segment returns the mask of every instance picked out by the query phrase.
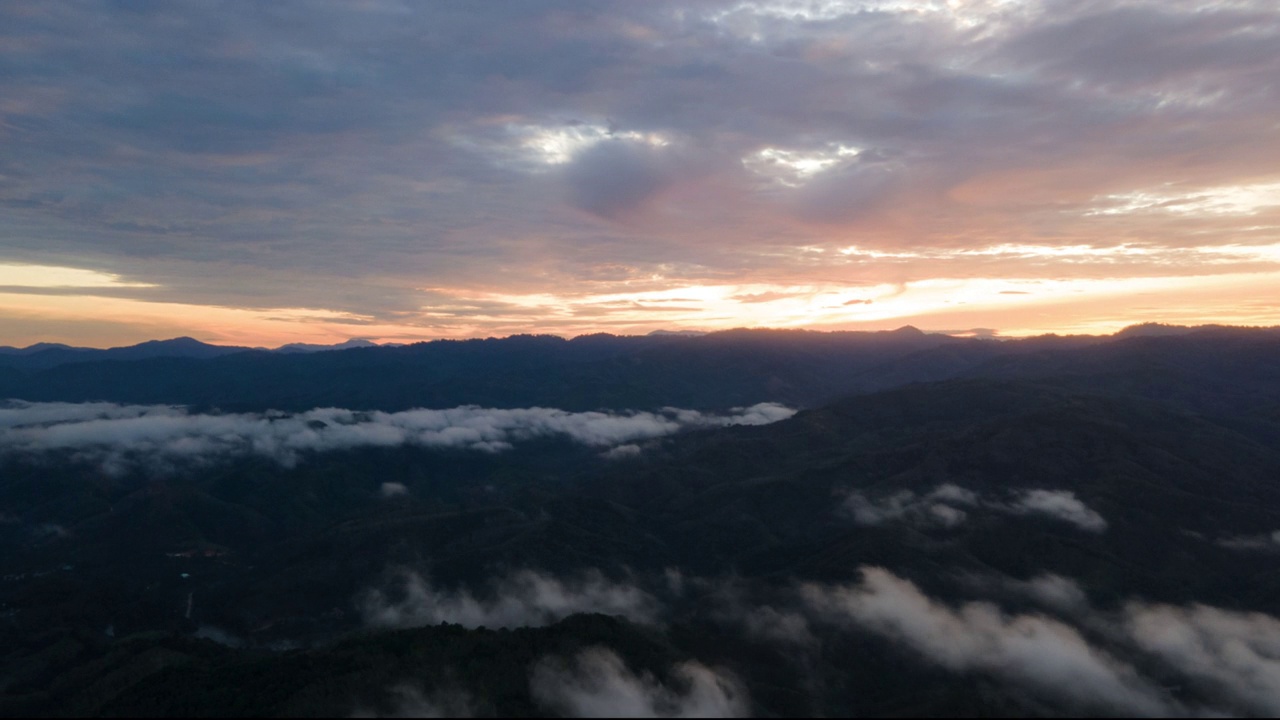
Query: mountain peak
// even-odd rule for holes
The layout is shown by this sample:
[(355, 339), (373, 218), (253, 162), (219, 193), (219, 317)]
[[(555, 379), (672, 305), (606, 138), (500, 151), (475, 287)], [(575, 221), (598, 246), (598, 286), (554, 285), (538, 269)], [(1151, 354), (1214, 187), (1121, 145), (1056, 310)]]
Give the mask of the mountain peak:
[(182, 336), (164, 340), (155, 340), (145, 341), (129, 347), (139, 348), (144, 347), (194, 348), (201, 347), (214, 347), (209, 344), (198, 340), (189, 336)]
[(708, 334), (704, 331), (694, 330), (676, 330), (658, 329), (648, 333), (649, 336), (681, 336), (694, 337)]
[(305, 353), (342, 350), (371, 347), (379, 347), (378, 344), (363, 338), (351, 338), (346, 341), (331, 345), (307, 343), (294, 343), (286, 344), (276, 348), (276, 352), (285, 353)]
[(39, 352), (51, 350), (72, 351), (76, 352), (88, 350), (84, 348), (75, 347), (61, 343), (39, 342), (26, 347), (21, 348), (5, 346), (0, 348), (0, 354), (11, 355), (28, 355)]
[(1154, 322), (1147, 322), (1128, 326), (1117, 332), (1115, 336), (1120, 338), (1127, 337), (1153, 337), (1188, 334), (1197, 328), (1180, 325), (1176, 325)]

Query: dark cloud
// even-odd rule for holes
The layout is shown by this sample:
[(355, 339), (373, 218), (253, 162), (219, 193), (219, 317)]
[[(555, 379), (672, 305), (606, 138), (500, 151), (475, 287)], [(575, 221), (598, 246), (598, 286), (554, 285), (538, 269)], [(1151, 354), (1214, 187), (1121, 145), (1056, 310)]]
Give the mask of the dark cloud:
[(637, 143), (615, 140), (606, 140), (579, 154), (567, 170), (566, 177), (573, 201), (576, 205), (589, 212), (609, 218), (623, 218), (652, 197), (669, 181), (670, 173), (663, 166), (662, 152)]

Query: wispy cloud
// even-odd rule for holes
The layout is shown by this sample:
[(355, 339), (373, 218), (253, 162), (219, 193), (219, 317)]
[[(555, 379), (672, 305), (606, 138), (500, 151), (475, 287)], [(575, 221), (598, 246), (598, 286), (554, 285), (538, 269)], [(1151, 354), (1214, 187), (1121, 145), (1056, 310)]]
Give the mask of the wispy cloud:
[(1031, 489), (1013, 490), (1005, 500), (987, 498), (976, 492), (948, 483), (921, 495), (911, 490), (902, 490), (874, 499), (854, 490), (846, 495), (842, 508), (859, 524), (871, 526), (899, 520), (914, 523), (954, 527), (966, 521), (970, 512), (977, 510), (1009, 514), (1047, 517), (1068, 523), (1088, 532), (1101, 533), (1109, 527), (1104, 517), (1078, 499), (1073, 491), (1063, 490)]
[(800, 609), (811, 621), (872, 632), (901, 644), (929, 661), (956, 672), (977, 672), (994, 677), (1055, 706), (1079, 711), (1144, 715), (1273, 715), (1280, 711), (1280, 620), (1265, 613), (1224, 609), (1201, 604), (1175, 605), (1133, 600), (1112, 611), (1096, 608), (1076, 581), (1056, 575), (1039, 575), (1025, 581), (1001, 579), (995, 585), (1033, 599), (1051, 613), (1008, 613), (992, 602), (977, 601), (949, 604), (927, 596), (917, 585), (882, 568), (862, 567), (860, 582), (834, 585), (807, 583), (799, 587)]
[(671, 669), (673, 684), (663, 683), (648, 673), (634, 673), (612, 650), (597, 647), (584, 650), (572, 659), (546, 658), (533, 667), (530, 679), (531, 692), (536, 702), (555, 713), (571, 717), (741, 717), (749, 715), (750, 703), (746, 689), (737, 679), (723, 671), (713, 669), (695, 661), (682, 662)]
[(1266, 614), (1232, 611), (1201, 605), (1182, 607), (1136, 603), (1125, 608), (1125, 629), (1138, 646), (1168, 663), (1194, 682), (1208, 686), (1209, 691), (1232, 703), (1234, 709), (1260, 715), (1280, 715), (1280, 620)]
[(401, 572), (394, 593), (373, 589), (365, 592), (359, 604), (366, 623), (376, 627), (413, 627), (449, 623), (469, 627), (511, 628), (548, 625), (576, 613), (598, 613), (623, 616), (635, 622), (654, 623), (658, 619), (659, 604), (655, 598), (635, 585), (610, 581), (597, 571), (590, 571), (576, 578), (563, 579), (531, 570), (524, 570), (495, 579), (485, 593), (478, 597), (467, 589), (444, 590), (434, 587), (425, 577), (410, 571)]
[(863, 568), (860, 584), (832, 587), (810, 584), (801, 588), (804, 601), (811, 610), (832, 622), (851, 624), (894, 639), (934, 662), (957, 672), (980, 672), (990, 674), (1057, 703), (1094, 712), (1121, 712), (1149, 716), (1165, 715), (1178, 710), (1155, 685), (1141, 677), (1131, 666), (1094, 647), (1075, 629), (1057, 620), (1037, 615), (1007, 615), (991, 604), (972, 601), (954, 609), (928, 598), (914, 584), (880, 568)]
[(979, 505), (980, 500), (978, 494), (951, 484), (944, 484), (923, 495), (919, 495), (912, 490), (901, 490), (875, 500), (870, 499), (860, 492), (851, 492), (845, 497), (844, 508), (858, 524), (871, 526), (902, 519), (939, 524), (950, 528), (967, 520), (967, 512), (959, 508)]
[(1089, 508), (1075, 496), (1074, 491), (1034, 489), (1020, 492), (1010, 507), (1011, 512), (1019, 514), (1041, 515), (1073, 524), (1083, 530), (1094, 532), (1106, 531), (1108, 525), (1105, 519), (1095, 511)]
[[(852, 641), (845, 632), (878, 634), (927, 662), (959, 674), (980, 674), (995, 680), (1010, 696), (1070, 712), (1138, 715), (1273, 715), (1280, 710), (1280, 621), (1271, 615), (1195, 604), (1175, 605), (1134, 599), (1108, 609), (1095, 606), (1080, 583), (1057, 574), (1038, 574), (1024, 581), (1005, 577), (970, 577), (968, 593), (1016, 601), (1021, 608), (1029, 598), (1041, 610), (1012, 612), (987, 599), (946, 600), (930, 596), (914, 583), (884, 568), (863, 566), (858, 581), (845, 583), (802, 582), (788, 587), (760, 587), (735, 578), (688, 577), (672, 568), (664, 579), (613, 581), (592, 570), (569, 578), (528, 570), (497, 576), (482, 589), (439, 589), (417, 573), (400, 573), (390, 588), (365, 592), (360, 601), (366, 622), (375, 627), (415, 627), (447, 622), (472, 627), (522, 627), (550, 625), (575, 613), (604, 613), (659, 627), (675, 606), (667, 607), (656, 598), (668, 592), (680, 598), (692, 586), (701, 604), (694, 614), (784, 652), (808, 676), (819, 672), (815, 662), (828, 646)], [(592, 648), (573, 657), (545, 657), (530, 667), (530, 693), (546, 711), (573, 716), (610, 715), (654, 717), (742, 715), (751, 709), (745, 685), (731, 673), (692, 661), (675, 665), (665, 679), (631, 669), (610, 649)], [(423, 708), (443, 707), (430, 696), (416, 690), (395, 696), (423, 700)]]

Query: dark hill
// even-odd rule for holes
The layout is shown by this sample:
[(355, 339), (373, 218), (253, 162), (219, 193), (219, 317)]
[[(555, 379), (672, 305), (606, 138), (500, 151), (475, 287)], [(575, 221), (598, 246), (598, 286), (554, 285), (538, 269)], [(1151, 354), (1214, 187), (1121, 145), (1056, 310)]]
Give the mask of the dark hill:
[(132, 361), (154, 358), (176, 358), (209, 359), (246, 351), (251, 348), (207, 344), (189, 337), (180, 337), (175, 339), (147, 341), (136, 345), (102, 350), (86, 348), (76, 348), (58, 344), (41, 344), (22, 349), (8, 348), (12, 352), (0, 353), (0, 366), (21, 370), (41, 371), (69, 364)]
[(501, 339), (433, 342), (395, 348), (361, 348), (321, 353), (289, 354), (239, 352), (216, 358), (156, 357), (124, 363), (92, 360), (32, 371), (10, 370), (0, 377), (0, 395), (28, 400), (67, 401), (102, 400), (135, 403), (175, 403), (235, 410), (301, 410), (321, 406), (392, 410), (472, 404), (499, 407), (553, 406), (568, 409), (683, 407), (718, 408), (768, 401), (807, 405), (862, 388), (859, 373), (921, 349), (971, 342), (916, 332), (868, 333), (826, 333), (740, 330), (699, 336), (586, 336), (568, 340), (550, 336), (517, 336)]

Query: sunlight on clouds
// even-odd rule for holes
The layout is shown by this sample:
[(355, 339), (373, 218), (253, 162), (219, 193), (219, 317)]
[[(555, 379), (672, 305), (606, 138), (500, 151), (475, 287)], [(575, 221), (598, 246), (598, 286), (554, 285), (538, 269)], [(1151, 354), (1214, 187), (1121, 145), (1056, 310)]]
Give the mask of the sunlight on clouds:
[(0, 286), (39, 288), (140, 288), (157, 287), (151, 284), (123, 281), (119, 275), (86, 269), (55, 266), (4, 263), (0, 263)]
[[(22, 159), (2, 179), (9, 251), (0, 266), (2, 344), (29, 337), (78, 343), (94, 322), (144, 337), (179, 333), (255, 344), (340, 341), (354, 336), (398, 340), (532, 333), (638, 332), (754, 326), (996, 328), (1005, 333), (1105, 326), (1128, 311), (1209, 322), (1277, 321), (1275, 285), (1252, 283), (1253, 298), (1231, 287), (1240, 274), (1280, 270), (1280, 173), (1276, 168), (1277, 97), (1264, 78), (1278, 76), (1276, 0), (1119, 0), (1091, 4), (1029, 0), (727, 0), (713, 3), (628, 3), (607, 10), (557, 4), (508, 10), (486, 3), (459, 8), (326, 9), (279, 43), (223, 45), (221, 32), (196, 33), (174, 46), (168, 26), (182, 11), (129, 14), (147, 32), (90, 32), (115, 10), (8, 19), (32, 66), (64, 69), (0, 91), (0, 110), (32, 117), (0, 131), (21, 134)], [(183, 57), (159, 84), (147, 57), (172, 51)], [(124, 106), (97, 90), (144, 78)], [(254, 17), (218, 16), (232, 29)], [(75, 118), (108, 118), (90, 129)]]
[(766, 147), (742, 160), (742, 164), (751, 171), (785, 185), (794, 187), (802, 184), (816, 174), (831, 169), (844, 159), (854, 158), (862, 152), (859, 148), (834, 143), (827, 146), (826, 150), (804, 152), (771, 147)]
[[(762, 283), (682, 286), (652, 291), (564, 296), (546, 293), (517, 295), (494, 293), (470, 294), (471, 299), (519, 309), (548, 327), (584, 314), (593, 317), (602, 331), (635, 332), (661, 328), (725, 329), (748, 326), (783, 328), (884, 329), (912, 323), (923, 328), (958, 327), (973, 321), (1000, 328), (1001, 334), (1011, 336), (1058, 332), (1112, 332), (1139, 320), (1171, 318), (1186, 322), (1234, 322), (1242, 324), (1271, 324), (1280, 320), (1280, 301), (1274, 306), (1251, 306), (1241, 302), (1280, 285), (1280, 272), (1168, 277), (1069, 279), (989, 278), (941, 278), (857, 286), (830, 284), (787, 285)], [(502, 315), (473, 317), (473, 322), (502, 321)], [(573, 320), (571, 334), (589, 331)]]
[(1155, 250), (1128, 245), (1101, 247), (1086, 245), (1052, 246), (1044, 245), (1001, 244), (979, 248), (952, 250), (946, 249), (911, 251), (881, 251), (853, 246), (842, 248), (838, 252), (846, 256), (873, 259), (927, 259), (942, 260), (967, 257), (1006, 257), (1024, 259), (1041, 257), (1058, 259), (1081, 258), (1096, 258), (1122, 256), (1149, 256), (1155, 254)]
[(662, 136), (655, 134), (642, 134), (634, 131), (616, 132), (604, 126), (583, 124), (557, 127), (524, 126), (513, 128), (511, 132), (523, 138), (520, 146), (545, 164), (556, 165), (570, 162), (576, 154), (598, 143), (609, 140), (625, 140), (644, 143), (654, 146), (663, 146), (669, 144)]
[(952, 255), (961, 256), (1012, 256), (1021, 258), (1048, 257), (1060, 258), (1073, 256), (1096, 257), (1121, 256), (1145, 256), (1153, 254), (1149, 249), (1124, 245), (1108, 247), (1098, 247), (1086, 245), (1056, 246), (1025, 245), (1017, 244), (1002, 244), (983, 248), (955, 251)]
[(1111, 246), (1071, 245), (1056, 246), (1007, 243), (972, 249), (925, 249), (914, 251), (884, 251), (853, 245), (838, 249), (838, 253), (853, 260), (934, 260), (941, 261), (986, 257), (1019, 260), (1049, 259), (1061, 263), (1075, 263), (1108, 262), (1120, 259), (1140, 259), (1149, 265), (1181, 266), (1192, 267), (1198, 266), (1232, 264), (1245, 262), (1280, 263), (1280, 244), (1260, 245), (1237, 244), (1180, 248), (1138, 246), (1129, 244)]
[(1280, 244), (1274, 245), (1229, 245), (1212, 248), (1211, 252), (1221, 257), (1209, 260), (1213, 262), (1229, 262), (1243, 260), (1263, 261), (1280, 263)]
[(606, 125), (581, 122), (571, 122), (555, 125), (547, 125), (524, 123), (511, 119), (502, 124), (498, 136), (463, 133), (453, 138), (455, 143), (481, 152), (500, 164), (514, 163), (535, 171), (569, 163), (580, 153), (602, 142), (611, 141), (624, 141), (644, 144), (653, 147), (663, 147), (670, 144), (670, 139), (662, 134), (615, 130)]
[(831, 21), (863, 13), (880, 13), (945, 19), (961, 29), (972, 29), (987, 25), (1009, 11), (1027, 11), (1035, 9), (1034, 3), (1027, 3), (1022, 0), (764, 0), (752, 2), (743, 2), (709, 14), (707, 18), (714, 23), (757, 42), (763, 39), (758, 27), (747, 28), (741, 20), (745, 18), (763, 18), (787, 20), (795, 22), (820, 22)]
[(573, 126), (569, 127), (549, 129), (535, 128), (522, 128), (525, 137), (520, 145), (547, 164), (561, 164), (569, 162), (576, 153), (609, 137), (607, 129), (593, 126)]
[[(88, 319), (134, 329), (120, 334), (121, 342), (134, 342), (166, 336), (189, 335), (214, 343), (274, 346), (290, 342), (336, 342), (358, 335), (369, 338), (393, 337), (405, 328), (373, 322), (368, 318), (335, 311), (301, 308), (255, 309), (149, 301), (88, 295), (37, 295), (0, 292), (0, 323), (22, 326), (31, 323), (54, 325)], [(6, 334), (5, 342), (21, 344), (57, 338)]]
[[(594, 332), (632, 334), (661, 329), (713, 330), (746, 327), (882, 330), (909, 324), (928, 330), (974, 327), (997, 328), (1002, 336), (1060, 333), (1108, 333), (1140, 321), (1259, 325), (1280, 324), (1280, 301), (1273, 296), (1280, 283), (1280, 271), (1170, 277), (1045, 279), (985, 277), (927, 279), (863, 284), (815, 283), (684, 284), (646, 291), (572, 294), (487, 292), (457, 288), (431, 288), (435, 302), (392, 319), (307, 308), (258, 309), (193, 305), (85, 295), (0, 293), (0, 323), (11, 328), (5, 340), (18, 343), (54, 339), (48, 335), (57, 324), (94, 320), (117, 329), (117, 345), (149, 338), (188, 335), (223, 344), (274, 346), (287, 342), (335, 343), (356, 336), (383, 342), (494, 336), (533, 332), (570, 336)], [(1234, 247), (1241, 254), (1280, 253), (1280, 248)]]
[(906, 251), (881, 251), (873, 249), (866, 249), (855, 245), (839, 249), (838, 251), (841, 255), (872, 259), (916, 259), (926, 257), (926, 255), (920, 252)]
[(1215, 187), (1192, 193), (1176, 193), (1164, 191), (1148, 191), (1109, 195), (1097, 199), (1108, 204), (1085, 212), (1087, 216), (1104, 215), (1114, 215), (1145, 212), (1165, 212), (1189, 215), (1251, 215), (1270, 207), (1280, 207), (1280, 183), (1253, 184)]
[(953, 0), (947, 3), (934, 0), (915, 1), (901, 0), (764, 0), (753, 2), (743, 2), (711, 15), (712, 21), (723, 22), (739, 13), (759, 16), (805, 22), (827, 21), (865, 12), (914, 13), (936, 12), (949, 9), (953, 5), (967, 4)]

